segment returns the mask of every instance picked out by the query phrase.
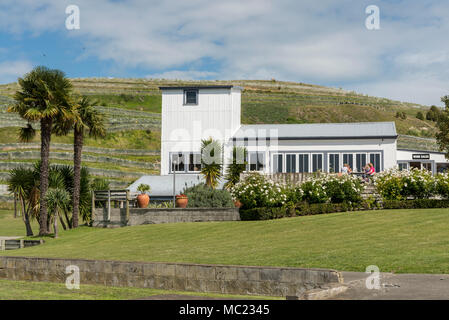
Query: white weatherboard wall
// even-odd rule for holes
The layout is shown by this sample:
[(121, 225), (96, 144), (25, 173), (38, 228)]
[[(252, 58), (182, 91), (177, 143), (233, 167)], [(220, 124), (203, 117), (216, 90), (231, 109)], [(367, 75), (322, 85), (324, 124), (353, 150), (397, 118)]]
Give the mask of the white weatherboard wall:
[(162, 99), (162, 117), (161, 140), (161, 175), (169, 174), (169, 156), (170, 152), (200, 152), (201, 140), (211, 137), (225, 143), (230, 139), (240, 126), (240, 114), (241, 88), (237, 87), (231, 88), (206, 88), (198, 90), (198, 105), (184, 105), (184, 92), (183, 88), (163, 90)]

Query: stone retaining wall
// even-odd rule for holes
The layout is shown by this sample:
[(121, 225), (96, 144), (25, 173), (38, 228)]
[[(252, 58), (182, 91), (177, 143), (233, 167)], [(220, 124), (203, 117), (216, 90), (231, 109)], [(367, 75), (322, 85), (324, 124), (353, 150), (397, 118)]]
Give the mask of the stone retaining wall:
[(64, 259), (13, 257), (0, 256), (0, 277), (12, 280), (43, 281), (65, 283), (67, 276), (66, 267), (70, 265), (78, 266), (80, 273), (80, 285), (89, 284), (124, 287), (133, 287), (183, 291), (231, 294), (279, 296), (300, 296), (307, 290), (319, 288), (329, 284), (342, 283), (343, 279), (340, 273), (333, 270), (243, 266), (213, 265), (163, 263), (111, 261), (72, 259)]
[(93, 225), (95, 227), (110, 227), (131, 226), (147, 224), (190, 222), (223, 221), (237, 221), (241, 219), (237, 208), (187, 208), (183, 209), (179, 208), (158, 208), (151, 209), (129, 208), (129, 220), (126, 216), (126, 208), (111, 208), (110, 213), (110, 218), (108, 219), (108, 208), (97, 208), (95, 214)]

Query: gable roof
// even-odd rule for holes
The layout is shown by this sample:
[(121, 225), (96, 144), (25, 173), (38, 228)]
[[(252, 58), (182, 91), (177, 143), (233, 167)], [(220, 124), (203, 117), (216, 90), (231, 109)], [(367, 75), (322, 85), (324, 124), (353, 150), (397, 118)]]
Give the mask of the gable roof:
[(394, 122), (360, 122), (358, 123), (327, 123), (305, 124), (268, 124), (242, 125), (234, 135), (233, 140), (242, 140), (265, 139), (273, 135), (280, 140), (313, 140), (336, 139), (358, 139), (397, 138), (397, 134)]

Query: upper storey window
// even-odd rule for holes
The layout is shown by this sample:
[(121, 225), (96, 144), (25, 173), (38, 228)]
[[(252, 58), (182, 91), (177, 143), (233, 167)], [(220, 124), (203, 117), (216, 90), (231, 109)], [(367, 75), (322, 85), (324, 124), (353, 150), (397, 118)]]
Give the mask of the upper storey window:
[(184, 105), (197, 105), (198, 103), (198, 90), (184, 90)]

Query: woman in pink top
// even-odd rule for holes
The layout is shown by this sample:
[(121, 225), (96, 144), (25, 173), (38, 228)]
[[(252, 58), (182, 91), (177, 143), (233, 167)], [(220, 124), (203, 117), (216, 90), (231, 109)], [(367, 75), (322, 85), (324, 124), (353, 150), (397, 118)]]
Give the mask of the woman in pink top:
[(370, 175), (370, 176), (375, 174), (375, 169), (372, 163), (369, 163), (368, 165), (370, 169), (369, 168), (368, 175)]

